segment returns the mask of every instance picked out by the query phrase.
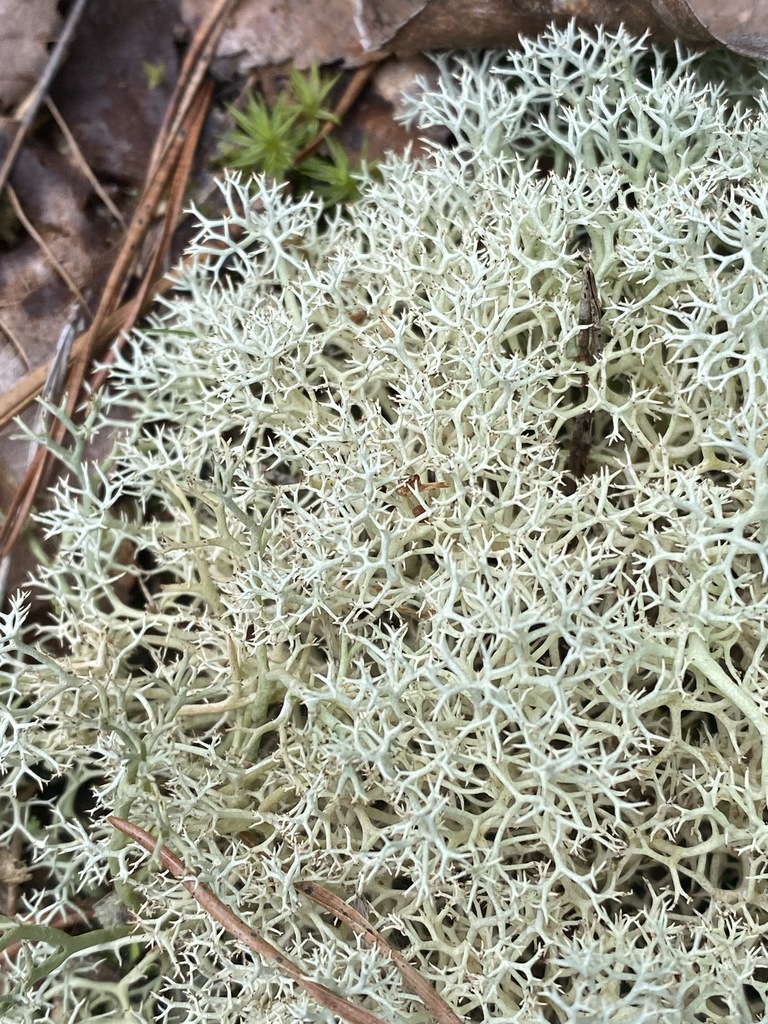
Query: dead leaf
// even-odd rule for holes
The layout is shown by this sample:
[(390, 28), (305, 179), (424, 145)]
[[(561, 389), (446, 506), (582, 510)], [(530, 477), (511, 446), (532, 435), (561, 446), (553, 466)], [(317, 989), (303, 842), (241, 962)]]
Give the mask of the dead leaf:
[[(254, 68), (291, 61), (303, 69), (313, 64), (331, 64), (341, 61), (350, 66), (358, 66), (370, 61), (363, 48), (355, 21), (356, 0), (326, 0), (321, 4), (310, 4), (305, 0), (255, 1), (240, 4), (234, 12), (219, 44), (216, 56), (245, 76)], [(209, 0), (181, 0), (181, 15), (187, 24), (195, 24), (201, 20), (209, 6)]]
[(100, 0), (89, 5), (71, 45), (67, 62), (58, 74), (51, 94), (90, 167), (99, 178), (136, 188), (143, 182), (150, 151), (177, 77), (179, 57), (173, 33), (178, 15), (175, 3), (152, 0), (134, 0), (129, 4), (116, 0)]
[[(340, 62), (353, 67), (392, 53), (415, 53), (431, 49), (515, 46), (520, 34), (538, 34), (553, 20), (561, 24), (574, 17), (585, 25), (601, 24), (613, 30), (621, 24), (637, 36), (649, 31), (657, 42), (669, 43), (676, 39), (699, 46), (721, 41), (736, 51), (757, 56), (768, 56), (768, 4), (759, 0), (644, 0), (525, 0), (513, 5), (507, 0), (484, 0), (473, 4), (463, 0), (327, 0), (325, 4), (308, 5), (305, 0), (284, 0), (280, 3), (249, 0), (238, 7), (219, 46), (218, 58), (243, 75), (255, 68), (293, 60), (299, 67)], [(191, 23), (201, 19), (209, 0), (181, 0), (182, 16)]]
[(19, 104), (33, 87), (47, 60), (49, 44), (55, 41), (61, 20), (57, 0), (0, 0), (0, 69), (0, 110), (7, 111)]
[(30, 880), (32, 875), (27, 867), (19, 862), (14, 854), (9, 850), (5, 848), (0, 848), (0, 884), (7, 886), (22, 884)]
[(725, 3), (721, 0), (687, 0), (695, 15), (711, 34), (715, 38), (735, 52), (759, 59), (768, 59), (768, 4), (763, 0), (729, 0)]

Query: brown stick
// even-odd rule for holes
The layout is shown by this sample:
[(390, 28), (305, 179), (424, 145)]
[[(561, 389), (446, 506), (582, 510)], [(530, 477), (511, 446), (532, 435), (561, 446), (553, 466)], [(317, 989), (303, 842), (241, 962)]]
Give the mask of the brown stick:
[(108, 365), (101, 368), (91, 378), (91, 390), (96, 391), (104, 384), (109, 372), (108, 367), (123, 344), (126, 335), (133, 327), (144, 309), (150, 305), (153, 297), (153, 284), (157, 279), (160, 265), (165, 262), (177, 226), (180, 221), (183, 203), (195, 153), (213, 92), (213, 82), (207, 81), (202, 84), (188, 113), (188, 126), (185, 136), (185, 144), (179, 155), (177, 165), (170, 185), (161, 234), (156, 243), (136, 294), (131, 301), (120, 326), (120, 334), (105, 361)]

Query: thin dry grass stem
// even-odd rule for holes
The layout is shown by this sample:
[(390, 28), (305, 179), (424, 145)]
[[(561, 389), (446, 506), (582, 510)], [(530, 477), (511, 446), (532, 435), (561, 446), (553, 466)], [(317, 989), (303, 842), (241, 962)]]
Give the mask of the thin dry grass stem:
[(56, 257), (40, 234), (26, 215), (15, 191), (9, 182), (6, 186), (6, 191), (15, 214), (26, 231), (34, 240), (45, 255), (55, 273), (59, 276), (70, 291), (84, 309), (88, 310), (88, 305), (81, 291), (66, 269)]
[(66, 122), (52, 99), (48, 96), (44, 101), (47, 107), (63, 136), (70, 150), (74, 162), (90, 184), (96, 194), (122, 228), (126, 228), (125, 220), (118, 208), (101, 185), (88, 164), (76, 140), (70, 131)]
[(16, 353), (28, 372), (32, 369), (28, 357), (23, 345), (3, 319), (0, 317), (0, 328), (7, 337)]
[(352, 1024), (385, 1024), (383, 1018), (351, 1003), (326, 987), (307, 978), (296, 965), (281, 952), (247, 926), (244, 922), (204, 885), (195, 879), (189, 878), (190, 872), (178, 856), (169, 848), (161, 844), (159, 839), (133, 823), (111, 815), (108, 819), (112, 825), (159, 859), (161, 863), (174, 877), (179, 878), (184, 886), (207, 913), (240, 941), (268, 962), (273, 963), (310, 995), (333, 1013)]
[[(70, 308), (68, 319), (58, 337), (53, 358), (49, 364), (49, 372), (44, 385), (41, 396), (46, 405), (40, 405), (35, 418), (34, 433), (40, 435), (48, 431), (53, 414), (50, 407), (60, 402), (73, 342), (76, 335), (83, 330), (85, 316), (80, 305), (75, 301)], [(33, 458), (37, 449), (37, 442), (32, 440), (30, 457)]]

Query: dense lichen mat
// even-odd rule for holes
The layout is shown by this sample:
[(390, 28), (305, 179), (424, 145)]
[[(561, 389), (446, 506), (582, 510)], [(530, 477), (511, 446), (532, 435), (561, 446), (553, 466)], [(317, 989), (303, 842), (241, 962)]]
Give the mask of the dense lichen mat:
[[(116, 370), (112, 404), (95, 409), (82, 433), (119, 428), (110, 464), (74, 474), (42, 521), (61, 542), (61, 556), (40, 575), (54, 613), (34, 656), (24, 647), (21, 605), (6, 618), (6, 656), (19, 664), (6, 686), (3, 817), (6, 838), (19, 833), (47, 884), (28, 891), (19, 916), (45, 923), (87, 896), (135, 895), (136, 936), (113, 941), (115, 952), (74, 956), (31, 985), (29, 979), (52, 949), (32, 943), (7, 971), (7, 1021), (269, 1022), (331, 1019), (292, 983), (224, 938), (181, 886), (115, 837), (105, 818), (115, 812), (170, 840), (190, 868), (314, 978), (394, 1022), (429, 1019), (387, 961), (298, 895), (291, 880), (312, 878), (354, 901), (459, 1014), (478, 1022), (760, 1021), (766, 1001), (768, 531), (768, 108), (761, 72), (678, 53), (665, 56), (622, 34), (589, 36), (571, 28), (527, 43), (518, 55), (442, 59), (440, 88), (414, 102), (422, 125), (447, 124), (457, 144), (420, 165), (392, 158), (351, 211), (328, 220), (311, 200), (296, 201), (262, 182), (226, 181), (227, 216), (201, 222), (183, 287)], [(35, 777), (62, 779), (28, 798)]]

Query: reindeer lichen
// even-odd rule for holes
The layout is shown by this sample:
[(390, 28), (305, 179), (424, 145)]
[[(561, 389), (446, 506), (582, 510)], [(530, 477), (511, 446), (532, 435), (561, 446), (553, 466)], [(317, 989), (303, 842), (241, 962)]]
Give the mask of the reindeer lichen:
[(17, 919), (47, 925), (112, 889), (136, 911), (136, 931), (52, 965), (50, 944), (29, 942), (5, 971), (7, 1021), (271, 1022), (330, 1018), (290, 981), (225, 940), (183, 888), (118, 838), (105, 819), (114, 813), (168, 838), (201, 880), (318, 981), (394, 1022), (428, 1019), (386, 959), (316, 912), (291, 882), (316, 879), (346, 899), (363, 899), (371, 921), (467, 1020), (519, 1024), (761, 1021), (766, 1013), (768, 861), (768, 103), (760, 69), (731, 71), (718, 85), (705, 57), (662, 53), (622, 33), (588, 35), (572, 27), (526, 42), (518, 54), (440, 58), (441, 85), (416, 101), (414, 118), (448, 127), (457, 144), (419, 164), (392, 157), (349, 212), (328, 214), (261, 181), (225, 180), (226, 215), (201, 221), (182, 288), (116, 368), (110, 403), (95, 408), (84, 430), (119, 429), (109, 465), (74, 471), (41, 521), (62, 549), (38, 579), (53, 615), (34, 647), (25, 635), (19, 601), (4, 623), (10, 673), (2, 722), (4, 842), (23, 836), (25, 860), (41, 881), (22, 890)]

